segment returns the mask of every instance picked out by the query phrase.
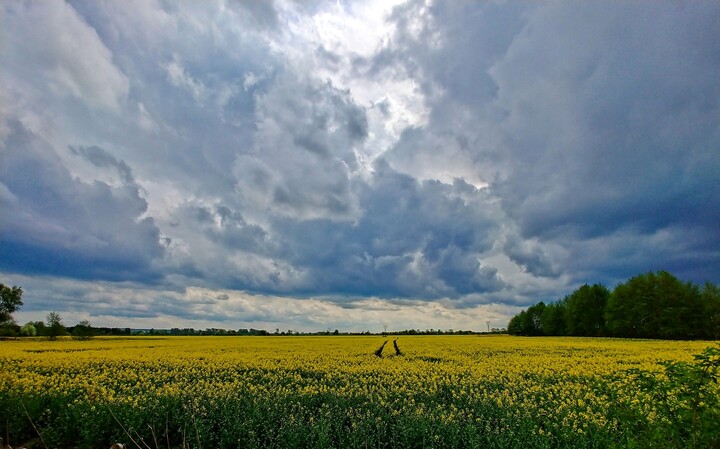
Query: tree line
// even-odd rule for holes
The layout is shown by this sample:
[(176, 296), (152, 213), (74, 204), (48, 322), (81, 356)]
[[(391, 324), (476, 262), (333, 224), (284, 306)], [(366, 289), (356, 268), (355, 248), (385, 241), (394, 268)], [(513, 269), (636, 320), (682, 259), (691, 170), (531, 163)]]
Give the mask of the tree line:
[[(301, 335), (310, 336), (337, 335), (470, 335), (479, 333), (467, 330), (417, 329), (409, 329), (398, 331), (384, 331), (380, 333), (373, 333), (369, 331), (342, 332), (337, 329), (312, 332), (304, 332), (290, 329), (286, 331), (276, 330), (272, 333), (264, 329), (244, 328), (236, 329), (209, 328), (205, 329), (185, 328), (157, 329), (142, 329), (97, 327), (92, 326), (89, 321), (84, 320), (73, 326), (66, 326), (60, 314), (54, 311), (49, 313), (44, 321), (32, 321), (20, 326), (14, 319), (12, 315), (23, 305), (22, 297), (23, 289), (17, 286), (10, 287), (0, 283), (0, 338), (33, 337), (45, 337), (52, 339), (64, 336), (70, 336), (76, 339), (84, 340), (97, 336), (117, 336), (121, 335), (150, 336), (291, 336)], [(506, 329), (499, 329), (493, 328), (490, 333), (504, 333)]]
[(637, 275), (618, 285), (612, 290), (600, 284), (584, 285), (562, 299), (547, 304), (541, 302), (530, 307), (512, 318), (508, 325), (508, 333), (515, 335), (534, 336), (577, 336), (667, 339), (720, 339), (720, 288), (708, 282), (701, 286), (680, 280), (665, 270)]

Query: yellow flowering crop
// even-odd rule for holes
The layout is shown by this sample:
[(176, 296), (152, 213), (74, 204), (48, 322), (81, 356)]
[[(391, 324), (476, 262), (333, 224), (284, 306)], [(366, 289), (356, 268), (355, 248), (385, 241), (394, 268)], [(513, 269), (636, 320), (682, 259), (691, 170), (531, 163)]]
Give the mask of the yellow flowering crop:
[[(296, 337), (120, 337), (78, 341), (17, 340), (0, 343), (0, 399), (35, 404), (36, 421), (53, 421), (59, 403), (86, 420), (102, 419), (116, 429), (107, 438), (129, 438), (119, 425), (153, 429), (153, 435), (164, 432), (172, 418), (186, 427), (166, 430), (179, 442), (193, 427), (200, 438), (187, 445), (215, 445), (259, 447), (273, 441), (279, 446), (308, 447), (384, 446), (377, 436), (394, 441), (393, 446), (441, 447), (457, 439), (460, 448), (472, 441), (501, 448), (505, 437), (536, 438), (538, 442), (579, 441), (605, 431), (609, 442), (626, 430), (622, 412), (638, 415), (651, 424), (657, 415), (652, 396), (637, 390), (623, 374), (631, 368), (659, 374), (661, 361), (689, 361), (709, 343), (578, 338), (530, 338), (499, 336), (400, 336), (397, 342), (405, 355), (397, 357), (389, 344), (380, 358), (372, 354), (386, 339), (378, 336)], [(310, 429), (306, 439), (294, 440), (280, 431), (284, 428)], [(87, 436), (89, 442), (106, 437), (107, 429), (98, 436)], [(87, 421), (74, 424), (71, 418), (66, 425), (89, 426)], [(20, 429), (22, 419), (14, 416)]]

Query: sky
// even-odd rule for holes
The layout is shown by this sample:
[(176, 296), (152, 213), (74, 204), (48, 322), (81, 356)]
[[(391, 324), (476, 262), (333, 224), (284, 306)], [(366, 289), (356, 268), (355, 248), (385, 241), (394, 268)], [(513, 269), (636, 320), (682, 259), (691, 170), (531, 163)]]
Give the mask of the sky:
[(144, 328), (195, 327), (362, 331), (504, 327), (513, 315), (535, 302), (558, 300), (586, 282), (614, 286), (637, 274), (666, 269), (684, 281), (720, 283), (720, 16), (719, 1), (528, 2), (524, 1), (438, 2), (424, 0), (302, 1), (17, 0), (0, 2), (0, 283), (23, 286), (24, 307), (14, 315), (21, 324), (57, 310), (69, 326), (87, 318), (93, 325)]

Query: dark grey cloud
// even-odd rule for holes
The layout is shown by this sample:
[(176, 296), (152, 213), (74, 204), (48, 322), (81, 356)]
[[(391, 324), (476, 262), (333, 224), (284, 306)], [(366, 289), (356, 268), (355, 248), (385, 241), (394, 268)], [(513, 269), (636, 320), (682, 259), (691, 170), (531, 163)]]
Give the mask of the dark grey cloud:
[[(396, 169), (418, 176), (438, 173), (437, 165), (445, 156), (449, 170), (465, 174), (464, 164), (470, 164), (477, 179), (487, 182), (524, 239), (536, 239), (536, 250), (528, 251), (516, 237), (509, 238), (504, 250), (520, 267), (539, 275), (553, 273), (540, 249), (545, 244), (573, 245), (578, 241), (626, 236), (625, 244), (639, 254), (659, 254), (645, 244), (658, 234), (685, 231), (690, 235), (705, 234), (701, 240), (716, 255), (720, 245), (717, 230), (720, 195), (718, 171), (720, 164), (720, 85), (712, 74), (720, 70), (720, 51), (709, 43), (720, 38), (715, 22), (720, 10), (713, 1), (690, 4), (632, 2), (628, 4), (470, 4), (438, 3), (424, 9), (423, 2), (410, 2), (392, 16), (399, 28), (394, 41), (374, 63), (414, 77), (423, 88), (431, 108), (427, 125), (404, 133), (387, 158)], [(680, 267), (676, 257), (685, 257), (697, 281), (708, 273), (695, 258), (691, 240), (674, 256), (663, 250), (663, 258), (637, 257), (632, 264), (615, 260), (597, 260), (591, 276), (602, 276), (605, 270), (626, 276), (657, 266)], [(592, 280), (569, 264), (561, 269), (573, 277)]]
[[(247, 223), (239, 212), (222, 205), (210, 207), (209, 206), (188, 204), (184, 212), (187, 216), (188, 220), (181, 220), (181, 225), (186, 227), (193, 232), (201, 232), (211, 241), (227, 251), (247, 251), (257, 254), (270, 254), (275, 252), (269, 247), (273, 244), (269, 240), (268, 232), (258, 225)], [(181, 217), (178, 213), (175, 217)]]
[(351, 189), (349, 177), (359, 168), (355, 151), (367, 137), (368, 127), (365, 111), (353, 101), (348, 93), (336, 88), (330, 83), (298, 78), (294, 73), (285, 71), (265, 93), (256, 95), (257, 106), (256, 115), (258, 131), (252, 151), (238, 155), (233, 167), (237, 191), (251, 207), (258, 207), (297, 218), (335, 217), (345, 218), (357, 212)]
[(598, 5), (546, 6), (530, 17), (524, 34), (512, 44), (505, 58), (490, 70), (499, 85), (498, 102), (509, 116), (502, 123), (508, 153), (519, 161), (497, 186), (509, 211), (520, 223), (526, 235), (543, 235), (571, 225), (576, 231), (590, 235), (608, 233), (622, 226), (637, 226), (650, 232), (677, 223), (688, 225), (702, 223), (710, 228), (720, 217), (711, 205), (720, 203), (719, 191), (706, 183), (719, 180), (710, 167), (718, 167), (720, 154), (710, 149), (718, 144), (720, 86), (708, 73), (720, 70), (720, 53), (715, 46), (702, 45), (720, 34), (710, 23), (719, 16), (717, 5), (702, 3), (681, 6), (675, 3), (647, 4), (637, 3), (607, 7)]
[(514, 234), (507, 237), (503, 247), (503, 252), (514, 262), (525, 271), (537, 276), (550, 277), (555, 277), (559, 274), (553, 267), (551, 262), (547, 256), (538, 245), (534, 245), (532, 242), (522, 240), (518, 235)]
[(481, 256), (491, 250), (498, 233), (497, 209), (486, 203), (484, 193), (459, 180), (453, 186), (431, 181), (421, 182), (396, 172), (380, 160), (370, 183), (359, 186), (360, 206), (364, 213), (357, 221), (341, 223), (328, 220), (278, 221), (273, 228), (288, 239), (289, 259), (294, 266), (302, 267), (309, 272), (307, 294), (319, 293), (421, 298), (456, 297), (467, 293), (496, 291), (506, 287), (494, 268), (481, 263)]
[(83, 142), (90, 146), (109, 141), (115, 144), (114, 153), (133, 166), (135, 178), (154, 180), (177, 190), (188, 189), (203, 195), (223, 195), (233, 189), (234, 180), (228, 168), (239, 154), (251, 151), (256, 131), (256, 96), (265, 91), (282, 68), (282, 61), (270, 49), (264, 33), (278, 34), (260, 25), (255, 14), (271, 14), (275, 7), (269, 1), (265, 7), (244, 2), (230, 3), (227, 9), (221, 2), (201, 4), (162, 4), (139, 2), (130, 8), (123, 4), (76, 1), (71, 4), (75, 14), (94, 31), (105, 47), (117, 69), (131, 75), (125, 114), (104, 119), (87, 113), (74, 119), (73, 127), (82, 122)]
[(423, 0), (409, 2), (396, 8), (390, 18), (398, 27), (392, 46), (380, 53), (380, 59), (374, 61), (376, 70), (384, 70), (388, 64), (394, 65), (402, 58), (403, 68), (420, 83), (423, 90), (433, 102), (432, 114), (435, 120), (452, 120), (454, 117), (443, 117), (443, 106), (448, 103), (458, 103), (474, 109), (493, 99), (497, 94), (498, 87), (490, 72), (490, 68), (505, 55), (509, 47), (523, 29), (526, 15), (531, 13), (536, 6), (522, 2), (443, 3), (437, 2), (429, 5)]
[(486, 193), (458, 180), (452, 185), (431, 181), (419, 182), (411, 177), (394, 172), (385, 162), (377, 162), (372, 180), (350, 182), (363, 214), (352, 220), (338, 220), (334, 217), (301, 219), (283, 214), (272, 215), (265, 225), (248, 222), (238, 210), (226, 204), (204, 204), (189, 202), (175, 211), (171, 251), (186, 244), (193, 253), (189, 261), (197, 272), (190, 275), (203, 285), (214, 285), (266, 294), (290, 294), (305, 297), (321, 295), (331, 302), (366, 296), (389, 298), (418, 298), (429, 300), (441, 297), (457, 298), (465, 294), (497, 292), (508, 287), (494, 267), (481, 261), (482, 257), (493, 249), (499, 234), (500, 208), (487, 203)]
[[(0, 265), (3, 269), (26, 273), (41, 273), (89, 278), (121, 280), (132, 279), (153, 282), (163, 275), (154, 268), (153, 261), (163, 257), (164, 248), (160, 243), (160, 233), (152, 218), (142, 216), (147, 210), (147, 202), (141, 197), (137, 186), (130, 184), (113, 187), (101, 182), (85, 183), (72, 176), (50, 145), (23, 127), (21, 123), (11, 119), (8, 124), (9, 132), (0, 144), (1, 155), (0, 174), (3, 212), (0, 218), (1, 239), (3, 248), (0, 258)], [(95, 151), (94, 155), (102, 155), (118, 166), (128, 168), (122, 161), (114, 160), (104, 151)]]
[(88, 146), (90, 147), (80, 146), (77, 147), (71, 146), (69, 148), (72, 153), (82, 157), (96, 167), (101, 168), (110, 167), (116, 170), (123, 182), (130, 184), (134, 183), (134, 179), (130, 167), (123, 161), (116, 158), (100, 147), (96, 146)]

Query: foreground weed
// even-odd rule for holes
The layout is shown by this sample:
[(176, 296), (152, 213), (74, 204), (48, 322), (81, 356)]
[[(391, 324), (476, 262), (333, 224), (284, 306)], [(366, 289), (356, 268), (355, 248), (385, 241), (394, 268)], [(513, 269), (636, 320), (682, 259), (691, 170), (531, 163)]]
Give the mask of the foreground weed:
[(630, 370), (629, 374), (635, 378), (639, 387), (652, 397), (662, 419), (672, 425), (660, 429), (657, 436), (669, 444), (676, 444), (680, 447), (720, 447), (720, 397), (718, 389), (718, 381), (720, 377), (720, 344), (716, 347), (708, 347), (702, 353), (695, 355), (693, 362), (673, 361), (660, 362), (664, 372), (658, 373), (647, 372), (637, 369)]

